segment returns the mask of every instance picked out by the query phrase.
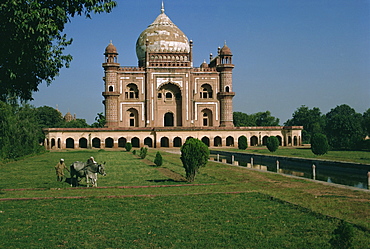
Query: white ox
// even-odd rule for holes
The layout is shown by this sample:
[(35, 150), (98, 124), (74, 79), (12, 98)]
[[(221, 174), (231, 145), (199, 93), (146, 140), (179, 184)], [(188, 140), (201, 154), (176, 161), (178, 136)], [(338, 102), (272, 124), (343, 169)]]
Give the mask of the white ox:
[(98, 173), (104, 176), (106, 176), (104, 164), (106, 163), (100, 164), (95, 163), (91, 164), (87, 164), (83, 162), (77, 161), (70, 166), (71, 182), (71, 186), (75, 185), (76, 187), (78, 184), (78, 178), (86, 178), (87, 187), (89, 187), (89, 185), (90, 181), (93, 187), (97, 187), (97, 175)]

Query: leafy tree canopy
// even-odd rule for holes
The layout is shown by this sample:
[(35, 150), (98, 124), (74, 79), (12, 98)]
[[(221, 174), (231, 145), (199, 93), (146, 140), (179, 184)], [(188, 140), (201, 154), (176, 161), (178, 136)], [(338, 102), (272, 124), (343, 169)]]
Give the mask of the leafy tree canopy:
[(334, 148), (343, 149), (348, 149), (353, 148), (355, 144), (362, 140), (365, 134), (363, 130), (363, 118), (361, 114), (357, 113), (354, 109), (347, 105), (344, 104), (336, 107), (326, 114), (326, 133), (330, 146)]
[(109, 12), (117, 5), (116, 1), (110, 0), (67, 0), (63, 1), (45, 0), (3, 0), (0, 4), (0, 100), (6, 101), (7, 97), (15, 95), (22, 100), (32, 100), (32, 92), (38, 91), (38, 85), (45, 81), (49, 85), (58, 75), (61, 68), (69, 66), (72, 56), (63, 54), (64, 49), (72, 43), (72, 39), (67, 39), (66, 34), (63, 34), (65, 24), (69, 22), (71, 17), (78, 15), (83, 15), (89, 18), (91, 13)]
[(106, 123), (106, 119), (102, 112), (101, 113), (97, 113), (97, 117), (95, 117), (95, 121), (97, 122), (95, 122), (90, 126), (93, 128), (102, 128), (104, 127)]
[(240, 112), (234, 112), (233, 114), (233, 118), (234, 126), (237, 127), (258, 126), (278, 126), (280, 121), (279, 118), (272, 117), (270, 111), (265, 111), (267, 112), (260, 112), (253, 114), (248, 115), (248, 114)]
[(302, 137), (303, 143), (309, 143), (310, 141), (311, 136), (316, 133), (322, 133), (325, 127), (325, 116), (321, 114), (321, 112), (319, 108), (315, 107), (311, 109), (304, 105), (303, 105), (297, 109), (293, 114), (291, 119), (287, 120), (284, 125), (289, 126), (303, 126)]

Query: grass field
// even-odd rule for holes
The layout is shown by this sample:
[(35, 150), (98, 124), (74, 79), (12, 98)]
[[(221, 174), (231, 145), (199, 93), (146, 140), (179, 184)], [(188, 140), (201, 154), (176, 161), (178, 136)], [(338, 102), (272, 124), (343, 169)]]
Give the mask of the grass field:
[[(162, 167), (156, 168), (152, 162), (156, 151), (150, 149), (147, 159), (141, 160), (129, 153), (120, 151), (75, 150), (48, 153), (12, 163), (0, 165), (2, 174), (0, 184), (0, 248), (267, 248), (330, 248), (329, 241), (334, 230), (342, 219), (353, 224), (355, 234), (353, 244), (355, 248), (368, 248), (370, 241), (370, 192), (364, 191), (338, 188), (309, 181), (212, 162), (208, 163), (197, 176), (194, 185), (183, 181), (184, 171), (180, 163), (179, 155), (162, 152), (165, 161)], [(106, 161), (107, 177), (98, 176), (98, 188), (72, 188), (65, 182), (56, 182), (54, 167), (60, 158), (64, 158), (67, 165), (77, 160), (84, 161), (92, 155), (99, 162)]]

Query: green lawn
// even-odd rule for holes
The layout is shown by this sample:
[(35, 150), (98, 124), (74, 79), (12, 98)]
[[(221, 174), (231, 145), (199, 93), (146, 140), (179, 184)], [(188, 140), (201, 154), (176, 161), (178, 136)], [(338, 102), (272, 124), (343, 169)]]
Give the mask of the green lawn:
[[(121, 151), (74, 150), (48, 153), (12, 163), (0, 165), (2, 173), (0, 184), (0, 248), (255, 248), (330, 248), (329, 241), (341, 218), (353, 224), (355, 233), (354, 248), (363, 248), (370, 244), (370, 192), (338, 188), (276, 174), (262, 172), (211, 162), (197, 175), (195, 183), (190, 184), (180, 179), (186, 174), (180, 163), (179, 155), (161, 152), (164, 157), (164, 165), (160, 168), (153, 167), (153, 161), (156, 151), (150, 149), (147, 160), (141, 160), (129, 153)], [(63, 157), (68, 165), (77, 160), (84, 161), (92, 155), (99, 162), (106, 161), (107, 177), (99, 176), (98, 183), (99, 188), (72, 188), (65, 182), (56, 182), (54, 166)], [(9, 198), (29, 198), (18, 200), (9, 200)]]

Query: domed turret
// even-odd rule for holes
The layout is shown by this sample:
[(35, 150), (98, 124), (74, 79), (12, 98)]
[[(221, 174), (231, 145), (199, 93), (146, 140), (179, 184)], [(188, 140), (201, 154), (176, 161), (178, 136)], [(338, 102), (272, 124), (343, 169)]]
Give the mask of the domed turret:
[(222, 47), (220, 51), (220, 55), (232, 55), (232, 53), (230, 49), (226, 44), (226, 42), (223, 47)]
[(118, 55), (116, 47), (112, 44), (112, 42), (111, 40), (109, 44), (106, 48), (105, 51), (105, 55), (110, 54), (116, 54)]
[(105, 60), (106, 63), (117, 63), (117, 59), (118, 53), (116, 48), (113, 44), (111, 40), (109, 44), (106, 48), (104, 54), (106, 59)]
[(139, 37), (136, 44), (136, 51), (139, 62), (139, 64), (143, 64), (145, 60), (145, 53), (147, 49), (149, 53), (150, 52), (179, 53), (190, 53), (190, 48), (189, 41), (185, 34), (176, 26), (164, 12), (164, 8), (162, 3), (161, 14), (157, 17), (153, 23), (149, 25), (147, 29), (142, 32)]

